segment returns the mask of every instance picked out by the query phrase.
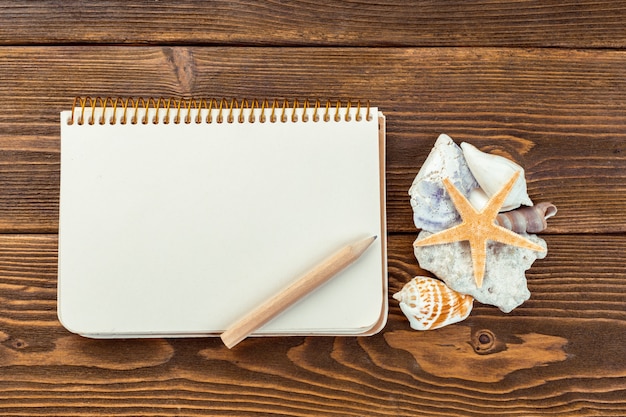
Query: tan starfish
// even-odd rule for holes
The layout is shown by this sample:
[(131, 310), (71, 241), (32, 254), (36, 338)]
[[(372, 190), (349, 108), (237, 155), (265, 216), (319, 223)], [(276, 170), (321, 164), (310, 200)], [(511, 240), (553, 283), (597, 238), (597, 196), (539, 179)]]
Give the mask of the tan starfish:
[(469, 241), (475, 281), (478, 288), (482, 286), (486, 265), (486, 249), (488, 240), (500, 242), (505, 244), (541, 252), (546, 250), (542, 247), (516, 233), (495, 224), (497, 214), (520, 174), (516, 172), (503, 188), (493, 195), (481, 211), (476, 210), (457, 188), (447, 178), (442, 181), (462, 219), (462, 223), (415, 242), (415, 246), (425, 246), (462, 241)]

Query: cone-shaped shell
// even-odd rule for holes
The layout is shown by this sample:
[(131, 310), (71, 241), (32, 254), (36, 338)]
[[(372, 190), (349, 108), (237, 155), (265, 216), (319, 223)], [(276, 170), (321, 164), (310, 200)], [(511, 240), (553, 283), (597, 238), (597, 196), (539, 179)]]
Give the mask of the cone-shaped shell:
[(498, 214), (496, 220), (496, 224), (518, 233), (539, 233), (547, 228), (547, 219), (557, 214), (557, 208), (552, 203), (546, 202), (542, 202), (530, 207), (523, 207), (507, 212)]
[(464, 320), (471, 312), (473, 305), (473, 297), (452, 290), (439, 280), (429, 277), (417, 276), (407, 283), (402, 290), (392, 296), (400, 302), (399, 306), (409, 321), (412, 328), (416, 330), (424, 330), (435, 329)]
[(522, 205), (532, 206), (533, 204), (527, 193), (526, 181), (525, 181), (523, 168), (519, 165), (512, 161), (499, 155), (489, 154), (481, 151), (469, 143), (463, 142), (461, 146), (465, 160), (472, 174), (488, 198), (497, 193), (514, 173), (519, 171), (521, 174), (519, 178), (502, 206), (501, 211), (508, 211), (516, 208)]

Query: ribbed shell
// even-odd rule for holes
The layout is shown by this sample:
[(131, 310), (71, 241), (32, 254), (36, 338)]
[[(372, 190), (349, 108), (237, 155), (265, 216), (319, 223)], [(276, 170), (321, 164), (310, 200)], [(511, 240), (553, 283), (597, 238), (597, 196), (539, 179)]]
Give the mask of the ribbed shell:
[(548, 202), (543, 202), (529, 207), (523, 207), (507, 212), (498, 214), (496, 220), (496, 224), (518, 233), (537, 233), (541, 232), (547, 228), (547, 219), (556, 215), (557, 209), (554, 205)]
[(459, 293), (449, 288), (440, 280), (428, 277), (418, 276), (407, 283), (402, 290), (392, 296), (400, 302), (400, 308), (408, 319), (412, 328), (416, 330), (425, 330), (441, 328), (447, 325), (459, 322), (467, 318), (473, 307), (473, 297)]

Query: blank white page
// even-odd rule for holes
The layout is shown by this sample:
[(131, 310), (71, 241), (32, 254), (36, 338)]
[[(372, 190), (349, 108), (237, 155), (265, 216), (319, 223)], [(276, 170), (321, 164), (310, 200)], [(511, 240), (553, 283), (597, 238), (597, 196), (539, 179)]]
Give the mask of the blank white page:
[[(70, 111), (61, 113), (61, 186), (60, 197), (58, 311), (61, 322), (70, 331), (92, 337), (134, 337), (217, 334), (341, 247), (373, 234), (380, 236), (356, 263), (258, 331), (257, 334), (357, 334), (369, 331), (386, 314), (386, 277), (384, 203), (384, 147), (379, 144), (378, 118), (344, 121), (345, 109), (340, 109), (341, 121), (259, 122), (260, 110), (255, 110), (256, 122), (247, 122), (250, 110), (243, 110), (246, 122), (194, 123), (125, 124), (115, 123), (98, 124), (101, 109), (96, 108), (94, 124), (69, 124)], [(113, 114), (107, 109), (106, 120)], [(150, 122), (155, 111), (149, 110)]]

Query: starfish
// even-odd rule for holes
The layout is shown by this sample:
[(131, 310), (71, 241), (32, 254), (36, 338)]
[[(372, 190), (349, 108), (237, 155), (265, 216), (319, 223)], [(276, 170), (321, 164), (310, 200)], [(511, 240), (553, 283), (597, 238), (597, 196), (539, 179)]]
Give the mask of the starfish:
[(485, 273), (487, 241), (495, 241), (514, 246), (541, 252), (546, 251), (543, 247), (514, 232), (495, 224), (496, 216), (520, 174), (516, 172), (502, 188), (492, 196), (481, 211), (476, 210), (458, 189), (452, 183), (447, 177), (442, 181), (462, 219), (461, 223), (450, 228), (434, 234), (415, 242), (415, 246), (425, 246), (462, 241), (469, 241), (475, 282), (477, 287), (481, 287)]

